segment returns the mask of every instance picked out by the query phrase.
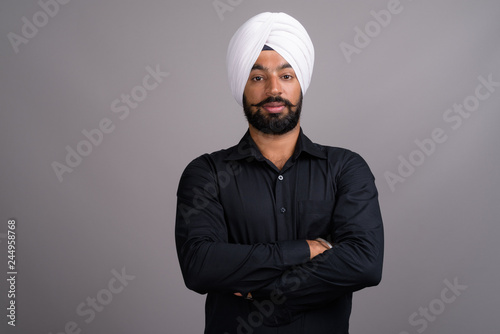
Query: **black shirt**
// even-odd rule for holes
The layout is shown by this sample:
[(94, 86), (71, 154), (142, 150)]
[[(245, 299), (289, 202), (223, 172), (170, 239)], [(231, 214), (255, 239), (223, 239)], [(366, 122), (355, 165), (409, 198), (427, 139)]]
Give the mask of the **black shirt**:
[[(345, 149), (319, 145), (311, 142), (301, 131), (293, 155), (280, 170), (262, 155), (248, 132), (237, 145), (228, 149), (200, 156), (189, 164), (182, 175), (177, 193), (176, 244), (183, 276), (187, 287), (201, 294), (207, 293), (205, 333), (229, 334), (244, 333), (264, 334), (271, 333), (347, 333), (353, 292), (362, 288), (378, 284), (381, 278), (383, 253), (383, 228), (374, 178), (365, 161), (357, 154)], [(309, 248), (306, 239), (324, 238), (333, 244), (333, 248), (310, 260)], [(251, 291), (253, 301), (235, 296), (236, 291), (246, 296)]]

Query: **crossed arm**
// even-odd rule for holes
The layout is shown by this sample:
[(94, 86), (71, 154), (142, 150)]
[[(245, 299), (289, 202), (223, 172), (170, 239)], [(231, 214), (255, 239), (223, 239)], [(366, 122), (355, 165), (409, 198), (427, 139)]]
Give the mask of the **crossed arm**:
[(278, 290), (286, 301), (280, 306), (284, 313), (284, 322), (294, 315), (309, 309), (320, 307), (347, 293), (378, 283), (381, 277), (383, 250), (383, 229), (374, 181), (364, 161), (358, 156), (347, 162), (339, 179), (331, 235), (333, 242), (332, 250), (320, 240), (292, 240), (250, 245), (230, 244), (227, 239), (227, 229), (222, 207), (215, 196), (206, 198), (205, 205), (193, 206), (193, 190), (198, 186), (216, 182), (207, 171), (211, 165), (203, 159), (197, 159), (185, 170), (179, 187), (176, 229), (176, 241), (180, 264), (187, 287), (200, 293), (214, 292), (235, 294), (260, 300), (270, 299)]
[[(310, 258), (311, 260), (318, 255), (323, 253), (325, 251), (332, 248), (331, 244), (321, 238), (317, 238), (319, 239), (311, 240), (305, 240), (308, 244), (309, 248)], [(243, 296), (243, 294), (239, 292), (235, 292), (234, 295), (241, 297), (244, 297), (247, 299), (253, 299), (252, 293), (250, 292), (247, 293), (246, 296)]]

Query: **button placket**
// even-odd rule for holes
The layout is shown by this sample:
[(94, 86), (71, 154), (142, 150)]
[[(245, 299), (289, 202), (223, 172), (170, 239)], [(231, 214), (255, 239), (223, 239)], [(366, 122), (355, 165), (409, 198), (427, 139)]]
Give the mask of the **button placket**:
[(287, 196), (286, 191), (286, 184), (284, 181), (284, 175), (280, 174), (276, 176), (275, 187), (276, 200), (277, 220), (277, 231), (279, 240), (286, 240), (288, 237), (288, 230), (287, 226), (286, 221), (288, 215), (286, 214), (287, 210), (287, 206), (286, 199)]

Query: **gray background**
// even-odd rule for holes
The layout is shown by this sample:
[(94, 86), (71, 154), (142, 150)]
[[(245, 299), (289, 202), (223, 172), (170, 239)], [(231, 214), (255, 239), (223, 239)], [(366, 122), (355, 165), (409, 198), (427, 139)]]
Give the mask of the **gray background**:
[[(3, 0), (0, 5), (0, 153), (0, 270), (7, 276), (7, 219), (17, 220), (17, 327), (7, 326), (6, 307), (8, 302), (5, 278), (0, 285), (1, 333), (61, 333), (72, 320), (83, 333), (202, 333), (204, 297), (184, 288), (174, 247), (175, 192), (182, 169), (196, 156), (236, 144), (247, 127), (243, 114), (230, 93), (226, 78), (225, 55), (230, 37), (245, 20), (262, 11), (284, 11), (297, 18), (307, 29), (315, 45), (316, 59), (312, 83), (304, 100), (302, 126), (308, 137), (322, 144), (345, 147), (360, 153), (368, 162), (377, 180), (386, 231), (386, 254), (382, 284), (355, 294), (351, 325), (351, 333), (498, 333), (499, 267), (499, 130), (500, 86), (454, 129), (444, 118), (446, 111), (475, 93), (479, 75), (500, 83), (500, 4), (497, 0), (469, 1), (447, 1), (401, 0), (400, 10), (381, 31), (372, 30), (371, 42), (348, 60), (339, 48), (342, 42), (354, 45), (355, 28), (375, 27), (370, 12), (386, 9), (390, 1), (263, 1), (221, 0), (227, 11), (218, 14), (213, 1), (70, 1), (45, 21), (38, 1)], [(115, 126), (72, 172), (64, 173), (60, 183), (51, 165), (55, 161), (65, 164), (66, 145), (74, 149), (85, 138), (81, 130), (94, 130), (105, 117)], [(112, 101), (139, 89), (149, 66), (170, 74), (122, 120), (111, 108)], [(32, 23), (34, 14), (41, 28), (15, 51), (8, 37), (9, 32), (22, 36), (23, 16)], [(417, 159), (418, 166), (391, 189), (385, 172), (398, 173), (399, 157)], [(428, 139), (435, 128), (441, 128), (447, 141), (437, 144), (428, 156), (417, 153), (416, 140)], [(107, 302), (91, 321), (75, 311), (90, 296)], [(108, 284), (121, 268), (132, 277), (120, 293), (109, 294)], [(452, 303), (443, 303), (441, 293), (454, 280), (463, 288), (455, 294), (445, 290)], [(430, 306), (428, 318), (417, 313)], [(416, 311), (415, 324), (408, 319)]]

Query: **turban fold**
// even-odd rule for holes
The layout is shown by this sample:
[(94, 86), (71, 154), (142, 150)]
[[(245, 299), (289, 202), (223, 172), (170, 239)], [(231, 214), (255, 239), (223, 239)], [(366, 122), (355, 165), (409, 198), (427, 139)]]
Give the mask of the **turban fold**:
[(252, 17), (236, 31), (229, 44), (226, 61), (230, 86), (233, 96), (239, 104), (243, 105), (242, 99), (244, 90), (251, 70), (264, 46), (269, 46), (282, 56), (292, 67), (296, 74), (301, 87), (302, 93), (304, 95), (310, 83), (313, 70), (314, 58), (314, 48), (311, 40), (304, 27), (294, 18), (284, 13), (275, 13), (265, 12)]

